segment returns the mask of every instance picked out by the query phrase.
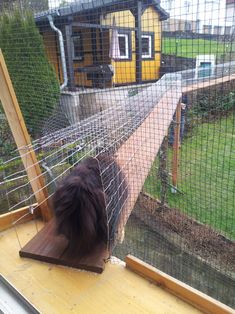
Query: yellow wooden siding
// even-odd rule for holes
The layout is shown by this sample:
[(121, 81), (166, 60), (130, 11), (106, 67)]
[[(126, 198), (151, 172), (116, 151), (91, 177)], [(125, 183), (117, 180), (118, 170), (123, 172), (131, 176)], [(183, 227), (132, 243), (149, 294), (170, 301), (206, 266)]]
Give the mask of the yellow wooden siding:
[(155, 60), (147, 61), (142, 61), (142, 80), (145, 81), (150, 81), (159, 78), (160, 70), (160, 66), (161, 54), (159, 53), (155, 53)]
[(148, 7), (145, 11), (142, 16), (142, 31), (145, 32), (154, 32), (154, 60), (143, 60), (142, 63), (142, 78), (144, 81), (147, 80), (154, 80), (159, 78), (160, 71), (161, 55), (160, 50), (161, 52), (161, 23), (159, 20), (159, 14), (155, 11), (153, 7)]
[[(129, 60), (116, 61), (112, 60), (111, 62), (114, 69), (115, 74), (113, 78), (113, 83), (116, 84), (134, 83), (136, 80), (136, 72), (135, 55), (136, 54), (132, 53), (132, 58), (129, 62)], [(117, 26), (120, 27), (127, 27), (134, 28), (135, 26), (135, 19), (130, 10), (126, 10), (124, 11), (116, 12), (108, 14), (101, 20), (101, 24), (104, 25), (113, 25), (113, 17), (115, 17), (115, 21)], [(132, 47), (132, 51), (135, 50), (135, 34), (132, 30), (131, 35)], [(110, 30), (110, 37), (111, 39), (112, 30)], [(106, 48), (109, 50), (109, 47)]]
[(144, 12), (142, 16), (142, 31), (145, 32), (154, 32), (155, 34), (155, 51), (160, 51), (161, 49), (161, 23), (159, 20), (159, 14), (155, 11), (153, 7), (148, 7)]
[(61, 84), (63, 80), (63, 78), (61, 63), (60, 56), (58, 56), (57, 47), (56, 36), (54, 31), (44, 31), (42, 35), (47, 56), (49, 61), (52, 65), (56, 73), (58, 79), (58, 81), (59, 79)]
[(101, 20), (101, 24), (104, 25), (113, 25), (113, 17), (115, 16), (116, 27), (117, 26), (122, 27), (126, 27), (133, 28), (135, 24), (135, 19), (133, 15), (130, 10), (124, 10), (126, 11), (122, 11), (110, 13), (105, 15)]
[(113, 83), (116, 84), (134, 83), (136, 80), (136, 75), (135, 58), (135, 54), (132, 54), (132, 61), (125, 61), (127, 62), (119, 61), (121, 62), (116, 61), (112, 61), (112, 65), (114, 68), (114, 72), (115, 74), (113, 78)]
[[(135, 83), (136, 81), (136, 54), (132, 51), (135, 51), (135, 33), (131, 31), (131, 60), (116, 61), (112, 60), (112, 65), (114, 68), (114, 72), (115, 74), (113, 78), (113, 82), (114, 84), (118, 84)], [(127, 20), (128, 26), (129, 24), (129, 20)], [(124, 26), (122, 24), (118, 26)], [(128, 12), (131, 14), (130, 10)], [(116, 14), (115, 12), (115, 16), (116, 18)], [(131, 26), (134, 27), (134, 25)]]
[[(131, 45), (132, 51), (131, 60), (126, 60), (118, 61), (110, 60), (109, 55), (110, 39), (112, 30), (102, 30), (101, 36), (102, 40), (100, 38), (100, 30), (96, 30), (97, 60), (99, 63), (106, 64), (112, 64), (115, 74), (113, 78), (113, 84), (121, 84), (136, 83), (136, 69), (135, 36), (135, 32), (131, 30)], [(161, 23), (159, 20), (159, 15), (153, 7), (148, 7), (144, 12), (142, 16), (142, 32), (154, 32), (154, 51), (156, 52), (153, 60), (142, 60), (142, 80), (145, 81), (154, 80), (159, 78), (161, 41)], [(92, 48), (91, 29), (79, 28), (77, 26), (76, 30), (82, 32), (84, 57), (83, 61), (78, 61), (74, 60), (73, 62), (75, 85), (81, 86), (92, 87), (92, 80), (87, 80), (87, 73), (78, 73), (76, 69), (93, 64)], [(52, 31), (45, 31), (43, 36), (47, 54), (49, 59), (56, 71), (58, 78), (60, 73), (61, 83), (63, 79), (60, 57), (57, 56), (56, 45), (56, 34)], [(126, 27), (135, 28), (135, 18), (129, 9), (124, 11), (110, 13), (101, 18), (101, 25), (112, 25), (114, 15), (117, 27)], [(76, 18), (75, 21), (83, 22), (87, 22), (84, 18), (80, 19)]]
[[(159, 14), (155, 11), (153, 7), (148, 7), (144, 12), (142, 16), (142, 32), (154, 32), (154, 51), (155, 51), (153, 60), (142, 60), (142, 80), (145, 81), (154, 80), (159, 78), (160, 67), (161, 57), (161, 23), (159, 20)], [(119, 84), (132, 83), (136, 82), (136, 68), (135, 37), (135, 33), (134, 31), (131, 32), (132, 50), (132, 58), (129, 62), (128, 60), (116, 61), (112, 60), (112, 66), (114, 67), (115, 73), (113, 80), (113, 84)], [(101, 24), (106, 25), (113, 25), (113, 17), (115, 16), (116, 25), (119, 27), (126, 27), (135, 28), (135, 19), (130, 10), (126, 10), (128, 11), (124, 11), (107, 14), (104, 19), (101, 20)], [(110, 37), (112, 32), (110, 29)]]

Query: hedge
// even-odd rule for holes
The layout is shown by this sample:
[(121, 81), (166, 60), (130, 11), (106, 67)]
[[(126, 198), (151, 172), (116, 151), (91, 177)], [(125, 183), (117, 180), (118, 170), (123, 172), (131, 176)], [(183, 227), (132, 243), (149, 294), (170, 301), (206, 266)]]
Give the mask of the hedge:
[(19, 11), (11, 13), (6, 13), (0, 16), (0, 44), (13, 84), (26, 124), (29, 132), (33, 138), (39, 136), (45, 119), (49, 117), (59, 100), (60, 91), (59, 88), (59, 83), (53, 68), (47, 58), (42, 38), (36, 26), (32, 13), (28, 12), (23, 13)]

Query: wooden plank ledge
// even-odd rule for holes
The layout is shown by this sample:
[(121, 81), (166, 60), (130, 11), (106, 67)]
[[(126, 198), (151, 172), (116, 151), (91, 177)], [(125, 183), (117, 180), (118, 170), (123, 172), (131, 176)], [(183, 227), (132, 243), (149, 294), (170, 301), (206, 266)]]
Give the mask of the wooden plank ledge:
[(65, 237), (56, 234), (56, 225), (54, 217), (52, 220), (45, 225), (46, 226), (22, 248), (19, 253), (21, 257), (31, 258), (45, 262), (50, 263), (82, 269), (98, 273), (102, 273), (104, 269), (105, 265), (105, 261), (109, 255), (106, 246), (100, 246), (95, 248), (90, 255), (82, 258), (75, 256), (77, 255), (71, 256), (67, 250), (68, 242)]
[(39, 214), (38, 208), (38, 204), (36, 203), (32, 204), (34, 205), (30, 205), (35, 208), (35, 210), (34, 215), (30, 214), (29, 211), (30, 206), (26, 206), (16, 210), (0, 215), (0, 231), (6, 230), (7, 229), (13, 226), (14, 223), (18, 220), (19, 220), (19, 223), (24, 223), (33, 219), (36, 215), (37, 218)]
[(131, 270), (149, 280), (169, 291), (173, 294), (185, 301), (191, 304), (197, 308), (205, 313), (210, 314), (230, 314), (235, 313), (233, 309), (214, 299), (182, 282), (170, 276), (150, 265), (133, 256), (129, 255), (125, 259), (126, 267)]
[(196, 90), (200, 90), (201, 89), (210, 87), (221, 84), (235, 80), (235, 74), (232, 74), (232, 75), (221, 77), (223, 78), (212, 79), (208, 81), (198, 83), (194, 84), (184, 87), (183, 86), (182, 92), (184, 93), (191, 92)]

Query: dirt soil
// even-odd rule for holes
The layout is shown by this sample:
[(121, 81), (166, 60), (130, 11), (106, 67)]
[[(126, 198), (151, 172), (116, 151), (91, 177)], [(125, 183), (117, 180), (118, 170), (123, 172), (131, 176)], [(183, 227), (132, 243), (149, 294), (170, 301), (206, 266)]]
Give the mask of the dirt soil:
[(158, 201), (145, 194), (141, 193), (140, 195), (133, 214), (155, 231), (163, 233), (166, 238), (182, 248), (205, 261), (205, 262), (218, 269), (223, 269), (233, 277), (235, 277), (235, 243), (226, 238), (222, 235), (215, 231), (211, 227), (199, 223), (181, 212), (178, 209), (166, 207), (168, 206), (161, 207)]

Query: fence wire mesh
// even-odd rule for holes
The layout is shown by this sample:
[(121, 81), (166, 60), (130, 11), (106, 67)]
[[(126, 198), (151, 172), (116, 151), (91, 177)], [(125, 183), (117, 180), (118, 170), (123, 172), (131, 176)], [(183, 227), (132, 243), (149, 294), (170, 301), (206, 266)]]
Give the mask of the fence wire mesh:
[[(106, 227), (104, 240), (112, 255), (123, 258), (130, 253), (188, 284), (229, 305), (234, 306), (235, 280), (235, 110), (235, 0), (212, 1), (200, 0), (195, 1), (153, 0), (138, 1), (130, 0), (91, 0), (69, 1), (43, 0), (37, 1), (0, 1), (0, 45), (31, 140), (26, 146), (17, 148), (9, 126), (16, 123), (6, 112), (5, 91), (0, 91), (0, 171), (0, 213), (12, 212), (25, 206), (40, 207), (46, 200), (50, 203), (55, 192), (62, 182), (79, 167), (87, 167), (83, 180), (89, 201), (96, 198), (92, 193), (101, 186), (103, 207), (96, 212), (97, 225), (102, 219), (98, 216), (104, 213)], [(83, 163), (85, 159), (98, 165), (97, 186), (93, 177), (92, 166)], [(33, 151), (35, 155), (34, 165), (29, 161)], [(29, 175), (35, 165), (37, 175)], [(41, 185), (35, 192), (35, 185), (39, 180)]]

